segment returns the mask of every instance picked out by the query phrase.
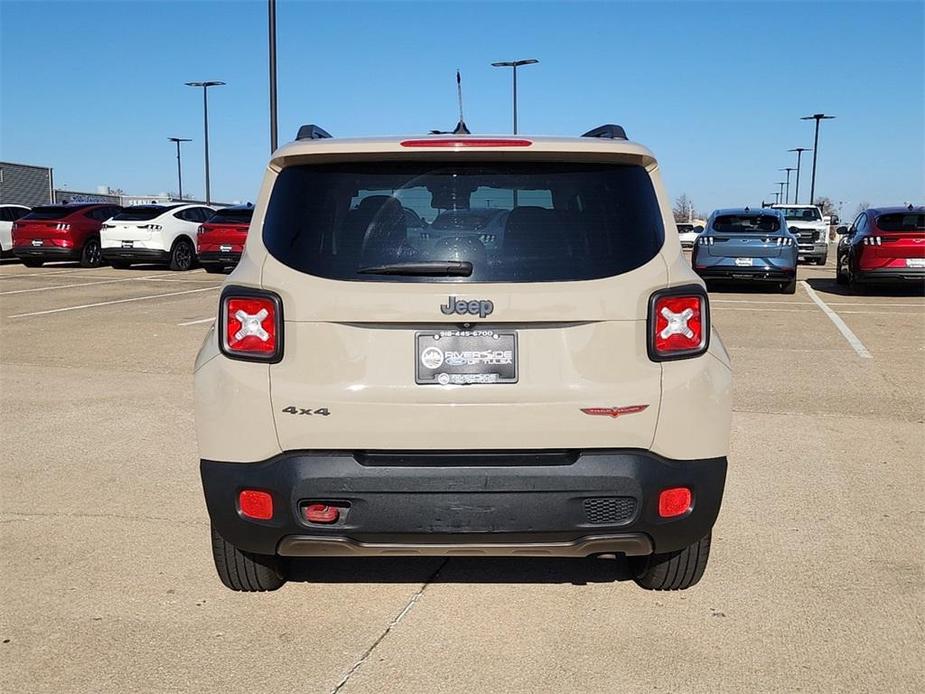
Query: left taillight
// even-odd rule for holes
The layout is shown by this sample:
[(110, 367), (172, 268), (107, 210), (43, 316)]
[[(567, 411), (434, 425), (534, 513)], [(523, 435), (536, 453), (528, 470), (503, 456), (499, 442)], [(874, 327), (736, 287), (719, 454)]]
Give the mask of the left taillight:
[(234, 359), (275, 363), (281, 360), (283, 352), (283, 329), (282, 302), (279, 296), (273, 293), (248, 288), (230, 286), (224, 290), (221, 296), (219, 322), (221, 351), (227, 356)]
[(647, 346), (649, 357), (654, 361), (667, 361), (695, 357), (706, 352), (709, 346), (710, 325), (708, 297), (704, 289), (698, 285), (686, 285), (656, 292), (650, 298), (647, 325)]

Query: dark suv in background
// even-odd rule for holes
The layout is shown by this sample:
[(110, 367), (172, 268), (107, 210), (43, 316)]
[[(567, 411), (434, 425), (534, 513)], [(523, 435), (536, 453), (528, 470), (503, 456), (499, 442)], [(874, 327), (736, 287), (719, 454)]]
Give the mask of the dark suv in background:
[(40, 267), (45, 261), (78, 260), (82, 267), (98, 267), (102, 262), (100, 239), (100, 229), (103, 222), (121, 211), (119, 205), (94, 203), (71, 203), (36, 207), (29, 213), (15, 222), (12, 231), (13, 252), (27, 267)]

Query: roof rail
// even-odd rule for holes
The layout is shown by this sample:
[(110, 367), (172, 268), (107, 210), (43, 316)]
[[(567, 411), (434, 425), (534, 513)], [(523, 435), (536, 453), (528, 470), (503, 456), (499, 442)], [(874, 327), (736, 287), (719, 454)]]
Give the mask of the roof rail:
[(296, 140), (308, 140), (332, 138), (332, 136), (325, 130), (314, 124), (301, 125), (297, 134)]
[(582, 137), (589, 137), (628, 140), (627, 136), (623, 127), (619, 125), (611, 124), (606, 124), (595, 128), (583, 134)]

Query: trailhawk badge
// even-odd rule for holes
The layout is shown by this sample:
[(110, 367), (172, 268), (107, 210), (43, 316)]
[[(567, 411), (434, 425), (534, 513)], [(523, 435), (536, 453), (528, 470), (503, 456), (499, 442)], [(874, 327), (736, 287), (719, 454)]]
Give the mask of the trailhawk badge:
[(441, 312), (445, 315), (459, 314), (464, 315), (468, 314), (473, 315), (477, 315), (481, 318), (484, 318), (492, 313), (494, 308), (493, 302), (489, 300), (468, 300), (460, 299), (454, 296), (449, 296), (446, 304), (440, 306)]

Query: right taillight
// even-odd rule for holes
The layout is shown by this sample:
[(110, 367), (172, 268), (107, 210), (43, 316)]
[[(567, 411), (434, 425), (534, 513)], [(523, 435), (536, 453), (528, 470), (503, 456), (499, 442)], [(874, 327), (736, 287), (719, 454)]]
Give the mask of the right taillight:
[(648, 336), (648, 355), (654, 361), (666, 361), (698, 356), (708, 350), (710, 329), (708, 300), (705, 290), (698, 285), (689, 285), (656, 292), (650, 299), (647, 324)]
[(225, 289), (221, 297), (219, 321), (221, 350), (226, 356), (236, 359), (276, 363), (282, 358), (283, 346), (283, 334), (282, 303), (280, 298), (275, 294), (252, 289), (232, 286)]

